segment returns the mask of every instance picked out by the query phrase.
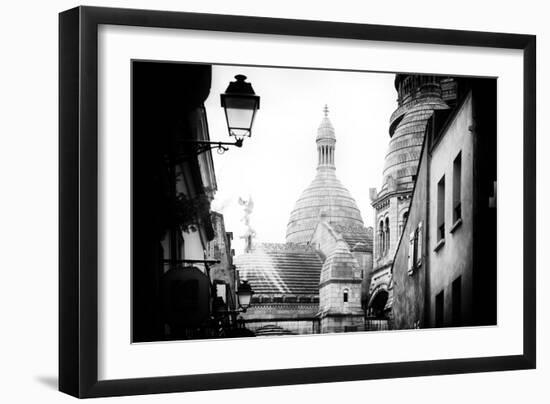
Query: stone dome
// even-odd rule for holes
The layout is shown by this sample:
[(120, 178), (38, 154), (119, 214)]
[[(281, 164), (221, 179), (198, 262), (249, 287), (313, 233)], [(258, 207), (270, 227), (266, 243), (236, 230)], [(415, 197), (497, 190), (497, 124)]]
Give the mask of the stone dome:
[(335, 137), (334, 129), (328, 117), (328, 110), (325, 106), (325, 115), (319, 127), (316, 141), (318, 150), (319, 161), (316, 175), (312, 182), (302, 193), (298, 199), (291, 213), (287, 227), (286, 241), (294, 243), (308, 243), (316, 227), (320, 220), (333, 224), (351, 227), (364, 226), (360, 211), (351, 195), (336, 176), (334, 161)]

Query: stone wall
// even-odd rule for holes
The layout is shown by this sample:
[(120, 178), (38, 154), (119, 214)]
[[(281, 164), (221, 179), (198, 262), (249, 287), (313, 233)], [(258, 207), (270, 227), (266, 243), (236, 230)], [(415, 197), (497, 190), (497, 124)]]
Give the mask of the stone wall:
[[(336, 313), (347, 314), (352, 313), (356, 314), (362, 312), (361, 303), (361, 280), (357, 279), (346, 282), (331, 282), (323, 286), (320, 296), (320, 307), (322, 313)], [(348, 301), (344, 303), (344, 293), (347, 292), (348, 297)]]
[[(443, 291), (444, 306), (443, 325), (451, 325), (452, 309), (452, 282), (461, 276), (461, 300), (462, 324), (470, 324), (473, 318), (472, 295), (473, 245), (473, 205), (474, 195), (473, 156), (473, 135), (469, 129), (473, 127), (472, 106), (472, 98), (468, 96), (440, 138), (439, 142), (432, 148), (429, 171), (430, 180), (429, 195), (430, 204), (429, 215), (429, 232), (428, 251), (430, 274), (429, 278), (430, 292), (430, 325), (434, 326), (436, 321), (435, 316), (436, 296)], [(453, 220), (453, 162), (459, 153), (461, 153), (462, 166), (461, 183), (462, 216), (460, 225)], [(437, 211), (437, 184), (445, 175), (445, 222), (444, 245), (438, 240)]]
[(296, 334), (300, 335), (315, 334), (319, 333), (319, 327), (317, 319), (288, 320), (283, 319), (281, 320), (249, 321), (245, 321), (245, 327), (255, 333), (264, 328), (271, 326), (280, 327), (287, 334)]
[(342, 315), (326, 316), (321, 319), (321, 333), (339, 333), (346, 332), (363, 331), (365, 322), (364, 317), (360, 314), (355, 315)]
[(425, 300), (426, 264), (425, 259), (426, 249), (422, 248), (421, 253), (423, 257), (422, 264), (409, 274), (408, 265), (408, 259), (410, 252), (410, 246), (409, 242), (410, 234), (418, 228), (419, 223), (423, 223), (422, 245), (426, 247), (426, 231), (427, 223), (426, 219), (427, 207), (427, 176), (428, 154), (425, 149), (419, 165), (416, 183), (409, 211), (409, 216), (401, 239), (395, 255), (393, 266), (393, 303), (392, 307), (393, 321), (393, 329), (409, 329), (418, 326), (423, 327), (427, 324), (424, 316), (425, 306)]
[(246, 328), (254, 331), (267, 325), (274, 325), (279, 326), (288, 331), (295, 334), (309, 334), (313, 332), (319, 307), (319, 303), (266, 303), (268, 304), (257, 303), (240, 316), (245, 320)]

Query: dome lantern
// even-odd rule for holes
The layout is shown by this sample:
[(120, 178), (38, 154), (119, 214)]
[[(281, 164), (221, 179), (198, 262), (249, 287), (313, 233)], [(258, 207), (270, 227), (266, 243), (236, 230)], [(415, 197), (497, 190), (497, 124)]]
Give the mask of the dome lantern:
[(323, 168), (330, 168), (335, 169), (335, 144), (336, 142), (335, 131), (329, 118), (328, 117), (329, 110), (326, 104), (323, 110), (324, 116), (318, 128), (316, 141), (318, 154), (318, 169)]

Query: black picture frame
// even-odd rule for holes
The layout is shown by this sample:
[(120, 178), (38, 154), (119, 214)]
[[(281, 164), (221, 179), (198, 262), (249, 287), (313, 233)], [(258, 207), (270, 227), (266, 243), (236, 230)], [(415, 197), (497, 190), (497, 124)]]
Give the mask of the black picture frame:
[[(402, 27), (315, 21), (142, 10), (87, 7), (77, 7), (59, 14), (59, 246), (59, 389), (63, 392), (81, 398), (299, 384), (494, 371), (536, 368), (536, 105), (536, 36), (527, 35)], [(99, 381), (98, 376), (98, 150), (98, 28), (100, 24), (267, 34), (413, 43), (518, 49), (523, 51), (524, 68), (523, 111), (523, 221), (524, 225), (523, 242), (523, 353), (519, 355), (473, 358), (289, 369)]]

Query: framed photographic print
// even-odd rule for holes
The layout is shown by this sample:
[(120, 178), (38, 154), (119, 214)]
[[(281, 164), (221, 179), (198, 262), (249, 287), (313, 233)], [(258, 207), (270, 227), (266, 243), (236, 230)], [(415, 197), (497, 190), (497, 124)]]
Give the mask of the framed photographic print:
[(535, 368), (535, 98), (535, 36), (525, 35), (157, 11), (80, 7), (60, 13), (60, 391), (79, 398)]

